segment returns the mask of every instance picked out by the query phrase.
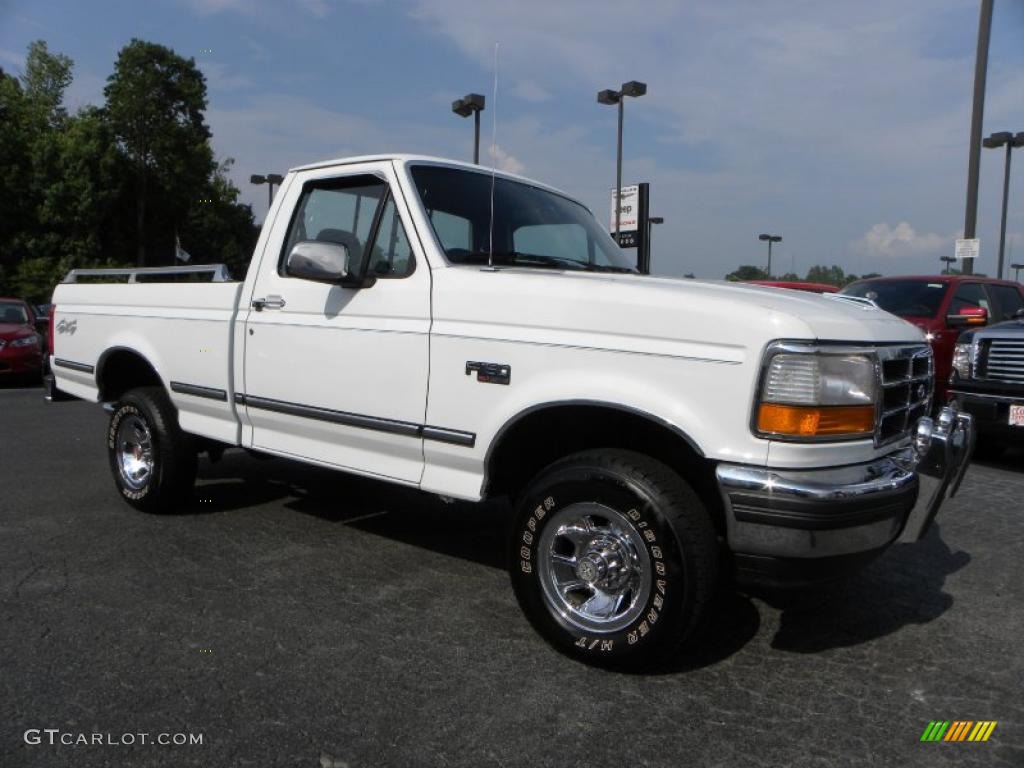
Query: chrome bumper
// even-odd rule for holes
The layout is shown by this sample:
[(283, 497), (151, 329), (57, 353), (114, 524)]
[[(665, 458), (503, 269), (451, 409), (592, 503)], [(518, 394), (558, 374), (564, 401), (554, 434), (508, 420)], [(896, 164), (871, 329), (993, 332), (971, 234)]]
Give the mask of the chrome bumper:
[(934, 420), (925, 416), (918, 421), (911, 446), (868, 463), (836, 468), (793, 470), (761, 468), (747, 465), (721, 464), (715, 469), (725, 505), (728, 543), (732, 552), (757, 556), (791, 558), (819, 558), (843, 556), (880, 550), (895, 540), (914, 541), (925, 535), (945, 499), (956, 494), (973, 450), (975, 436), (971, 416), (948, 406)]

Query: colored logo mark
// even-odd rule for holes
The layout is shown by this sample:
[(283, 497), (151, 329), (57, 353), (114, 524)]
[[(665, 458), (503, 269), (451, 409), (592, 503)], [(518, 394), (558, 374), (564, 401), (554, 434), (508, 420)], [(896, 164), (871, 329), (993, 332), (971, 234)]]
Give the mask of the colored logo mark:
[(979, 742), (988, 740), (997, 724), (997, 721), (932, 721), (928, 725), (921, 737), (921, 741), (935, 742), (940, 741), (952, 741), (959, 742), (966, 741)]

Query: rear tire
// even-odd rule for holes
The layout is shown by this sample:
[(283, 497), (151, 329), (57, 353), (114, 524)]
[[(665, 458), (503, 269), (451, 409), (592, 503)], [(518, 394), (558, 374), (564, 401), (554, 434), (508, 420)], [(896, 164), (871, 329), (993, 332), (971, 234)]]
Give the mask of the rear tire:
[(517, 505), (510, 570), (513, 587), (522, 609), (535, 628), (558, 649), (575, 658), (605, 666), (637, 668), (655, 665), (679, 649), (699, 625), (716, 585), (718, 573), (718, 540), (708, 513), (693, 489), (667, 466), (641, 454), (620, 449), (576, 453), (543, 470), (528, 486)]
[(118, 402), (110, 418), (107, 443), (110, 466), (116, 487), (124, 500), (132, 506), (143, 511), (161, 513), (172, 512), (188, 500), (194, 484), (197, 466), (197, 453), (191, 437), (180, 430), (175, 409), (163, 388), (155, 386), (130, 390)]

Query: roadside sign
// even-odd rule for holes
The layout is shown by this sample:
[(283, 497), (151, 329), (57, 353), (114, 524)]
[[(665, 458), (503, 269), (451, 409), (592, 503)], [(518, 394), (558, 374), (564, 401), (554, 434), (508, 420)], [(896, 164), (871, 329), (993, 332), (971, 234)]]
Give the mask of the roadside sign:
[[(640, 185), (623, 185), (622, 190), (622, 198), (620, 218), (620, 233), (638, 232), (639, 228), (640, 212)], [(610, 221), (609, 231), (615, 233), (616, 208), (616, 192), (614, 188), (611, 192)]]
[(980, 240), (976, 238), (971, 239), (957, 239), (955, 242), (955, 257), (960, 260), (974, 258), (978, 258), (980, 251)]

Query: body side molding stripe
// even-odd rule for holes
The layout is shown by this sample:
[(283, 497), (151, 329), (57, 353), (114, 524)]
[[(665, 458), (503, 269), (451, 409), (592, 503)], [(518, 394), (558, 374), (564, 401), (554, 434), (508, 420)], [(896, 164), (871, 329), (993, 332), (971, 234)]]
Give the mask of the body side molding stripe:
[(476, 435), (473, 433), (427, 425), (322, 408), (241, 393), (235, 393), (234, 398), (235, 402), (248, 407), (334, 423), (342, 425), (431, 440), (469, 447), (474, 447)]
[(226, 402), (227, 400), (227, 392), (222, 389), (208, 387), (180, 382), (170, 381), (170, 388), (173, 392)]
[(88, 373), (94, 373), (94, 366), (92, 365), (81, 363), (59, 358), (54, 358), (53, 364), (59, 367), (66, 368), (72, 370)]

